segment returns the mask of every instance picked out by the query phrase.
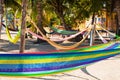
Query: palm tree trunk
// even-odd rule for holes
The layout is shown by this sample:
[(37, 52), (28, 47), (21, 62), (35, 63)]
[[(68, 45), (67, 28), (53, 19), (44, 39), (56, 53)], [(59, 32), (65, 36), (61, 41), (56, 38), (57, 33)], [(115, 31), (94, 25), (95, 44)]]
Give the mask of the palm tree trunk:
[(70, 28), (68, 27), (64, 18), (63, 11), (61, 15), (60, 13), (56, 11), (56, 12), (58, 15), (61, 21), (63, 26), (64, 26), (66, 30), (70, 30)]
[(115, 5), (115, 9), (114, 10), (116, 11), (117, 15), (117, 24), (116, 33), (119, 37), (120, 35), (120, 0), (115, 0), (115, 4), (113, 5)]
[(1, 35), (2, 25), (3, 13), (3, 4), (4, 0), (0, 0), (0, 38), (1, 40)]
[(25, 0), (22, 0), (22, 21), (21, 28), (21, 32), (20, 45), (20, 51), (18, 52), (23, 53), (25, 49), (25, 30), (26, 26), (25, 28), (26, 24), (26, 17), (27, 3), (29, 1)]
[[(42, 20), (43, 22), (42, 15), (42, 0), (37, 0), (37, 9), (38, 13), (37, 18), (38, 22), (37, 25), (39, 29), (44, 33), (42, 34), (46, 34), (45, 30), (43, 29)], [(42, 40), (38, 38), (37, 38), (37, 42), (35, 43), (37, 43), (46, 42)], [(39, 33), (38, 33), (39, 35), (41, 34)]]
[(61, 21), (61, 23), (65, 28), (66, 30), (70, 30), (70, 28), (68, 27), (64, 18), (63, 9), (62, 5), (63, 1), (59, 0), (56, 0), (56, 5), (57, 5), (55, 9), (56, 14), (57, 14)]

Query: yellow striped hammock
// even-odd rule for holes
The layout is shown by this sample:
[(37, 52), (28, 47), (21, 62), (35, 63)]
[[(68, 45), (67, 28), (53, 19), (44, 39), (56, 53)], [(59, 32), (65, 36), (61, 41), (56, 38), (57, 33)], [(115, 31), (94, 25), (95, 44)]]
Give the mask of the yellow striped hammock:
[(20, 37), (21, 30), (20, 29), (14, 37), (12, 37), (8, 28), (7, 26), (6, 28), (6, 33), (10, 42), (16, 44), (18, 41)]

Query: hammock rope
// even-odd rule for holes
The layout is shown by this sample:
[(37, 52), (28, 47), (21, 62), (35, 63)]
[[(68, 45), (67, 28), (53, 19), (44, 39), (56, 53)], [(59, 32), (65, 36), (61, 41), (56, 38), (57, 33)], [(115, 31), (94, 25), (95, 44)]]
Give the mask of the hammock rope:
[[(18, 28), (14, 29), (9, 27), (7, 27), (10, 31), (19, 31)], [(6, 26), (5, 24), (2, 24), (3, 27), (6, 28)], [(11, 25), (10, 24), (10, 26), (11, 26)]]
[(116, 36), (115, 34), (111, 32), (106, 29), (101, 25), (102, 26), (98, 25), (99, 26), (105, 31), (111, 35)]
[(30, 22), (34, 25), (34, 26), (40, 33), (47, 42), (53, 46), (59, 49), (72, 49), (78, 47), (81, 43), (82, 45), (82, 43), (87, 37), (90, 33), (91, 29), (91, 27), (85, 37), (81, 40), (81, 41), (69, 46), (65, 46), (58, 44), (53, 41), (52, 41), (45, 36), (42, 32), (41, 30), (40, 32), (40, 30), (32, 19), (29, 17)]
[(99, 30), (95, 30), (102, 41), (103, 43), (107, 43), (108, 41), (103, 38), (102, 35), (97, 31)]

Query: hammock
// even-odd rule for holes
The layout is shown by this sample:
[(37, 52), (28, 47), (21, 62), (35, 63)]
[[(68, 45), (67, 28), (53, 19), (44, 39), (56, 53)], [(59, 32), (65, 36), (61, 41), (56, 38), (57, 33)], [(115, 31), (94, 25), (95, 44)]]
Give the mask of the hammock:
[[(61, 38), (57, 39), (57, 40), (53, 38), (50, 38), (50, 40), (55, 41), (57, 42), (62, 41), (68, 40), (74, 38), (79, 35), (82, 34), (82, 35), (88, 30), (86, 29), (82, 31), (75, 34), (68, 36), (70, 37)], [(28, 29), (26, 29), (26, 31), (33, 35), (34, 36), (35, 36), (40, 39), (45, 40), (43, 37), (35, 33)]]
[(58, 29), (53, 26), (50, 26), (50, 27), (54, 32), (64, 35), (70, 35), (78, 33), (76, 32), (78, 31), (72, 31), (62, 30)]
[[(68, 49), (72, 49), (77, 47), (87, 38), (90, 33), (92, 29), (93, 28), (95, 27), (90, 27), (90, 28), (87, 34), (86, 35), (81, 41), (69, 46), (63, 46), (52, 41), (45, 36), (39, 29), (35, 23), (36, 22), (32, 22), (34, 21), (29, 17), (31, 22), (34, 26), (40, 33), (48, 43), (55, 47), (59, 49), (65, 49), (63, 50)], [(104, 43), (107, 43), (107, 41), (96, 31), (100, 38)]]
[(18, 32), (14, 37), (13, 39), (9, 31), (8, 27), (6, 27), (6, 33), (10, 42), (15, 44), (15, 42), (16, 44), (20, 37), (21, 30), (18, 31)]
[[(49, 26), (53, 31), (54, 32), (64, 35), (72, 35), (77, 33), (79, 31), (73, 31), (61, 30), (53, 26)], [(88, 27), (90, 24), (90, 22), (87, 26), (87, 29)]]
[[(16, 44), (18, 41), (20, 37), (21, 30), (9, 28), (8, 27), (4, 25), (6, 29), (6, 33), (10, 42), (14, 44)], [(17, 33), (14, 37), (14, 38), (11, 36), (10, 31), (17, 31)], [(28, 25), (27, 28), (28, 28), (32, 25)]]
[[(19, 31), (18, 28), (14, 29), (14, 28), (7, 27), (9, 29), (7, 30), (14, 31)], [(2, 24), (3, 27), (6, 28), (6, 26), (5, 24)]]
[[(111, 41), (111, 42), (103, 44), (101, 44), (88, 47), (90, 46), (87, 46), (75, 49), (63, 50), (56, 50), (45, 52), (47, 51), (41, 52), (30, 52), (29, 54), (31, 53), (34, 54), (32, 53), (36, 54), (45, 53), (43, 54), (50, 53), (54, 53), (58, 52), (56, 53), (61, 52), (84, 52), (93, 51), (104, 50), (113, 49), (120, 48), (119, 42), (115, 41), (117, 42), (114, 41)], [(25, 54), (27, 54), (26, 51)]]
[(82, 43), (87, 37), (90, 33), (91, 29), (91, 27), (85, 37), (79, 42), (76, 43), (70, 46), (65, 46), (58, 44), (53, 41), (52, 41), (45, 36), (39, 29), (33, 20), (29, 17), (28, 17), (30, 21), (34, 26), (40, 33), (47, 42), (53, 46), (59, 49), (65, 49), (63, 50), (68, 49), (72, 49), (78, 47), (81, 43), (82, 45)]
[[(57, 73), (66, 72), (64, 71), (69, 71), (81, 68), (82, 67), (86, 66), (92, 63), (100, 61), (114, 56), (120, 54), (120, 42), (114, 42), (114, 43), (112, 46), (110, 43), (110, 45), (106, 47), (101, 50), (89, 51), (81, 51), (79, 52), (75, 51), (71, 52), (67, 51), (63, 52), (57, 52), (44, 54), (28, 54), (30, 53), (24, 54), (0, 54), (0, 75), (3, 76), (14, 76), (29, 77), (42, 76), (49, 75)], [(102, 45), (97, 45), (100, 46)], [(88, 49), (90, 48), (89, 46)]]

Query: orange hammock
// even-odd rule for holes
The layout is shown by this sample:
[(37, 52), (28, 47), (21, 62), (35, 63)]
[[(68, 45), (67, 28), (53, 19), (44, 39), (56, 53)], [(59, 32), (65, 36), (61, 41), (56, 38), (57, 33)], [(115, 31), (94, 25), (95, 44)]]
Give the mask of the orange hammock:
[(92, 28), (91, 26), (87, 34), (86, 35), (81, 41), (76, 43), (69, 46), (65, 46), (58, 44), (53, 41), (52, 41), (46, 37), (47, 36), (43, 34), (41, 30), (40, 32), (40, 30), (32, 19), (29, 17), (30, 22), (34, 25), (34, 26), (40, 33), (47, 42), (53, 46), (59, 49), (72, 49), (78, 47), (81, 43), (82, 45), (83, 40), (84, 42), (85, 40), (88, 36), (89, 35)]

